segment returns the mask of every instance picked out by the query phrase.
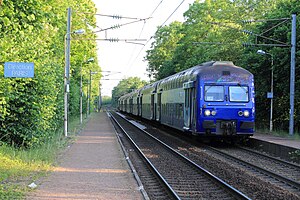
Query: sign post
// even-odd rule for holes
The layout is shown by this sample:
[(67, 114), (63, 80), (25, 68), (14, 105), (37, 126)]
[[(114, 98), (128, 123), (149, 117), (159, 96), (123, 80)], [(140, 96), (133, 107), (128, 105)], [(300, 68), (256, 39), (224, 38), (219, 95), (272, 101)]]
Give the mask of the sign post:
[(33, 78), (34, 76), (34, 63), (16, 62), (5, 62), (4, 65), (4, 77), (7, 78)]

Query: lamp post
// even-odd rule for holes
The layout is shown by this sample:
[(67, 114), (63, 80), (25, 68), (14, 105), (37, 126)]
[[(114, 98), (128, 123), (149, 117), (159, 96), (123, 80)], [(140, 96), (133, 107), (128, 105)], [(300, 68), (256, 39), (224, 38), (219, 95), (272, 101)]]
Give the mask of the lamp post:
[(68, 135), (68, 99), (70, 80), (69, 81), (70, 75), (70, 48), (71, 34), (81, 34), (85, 33), (85, 30), (83, 29), (78, 30), (71, 32), (71, 8), (69, 7), (67, 11), (68, 15), (67, 16), (67, 32), (65, 36), (64, 35), (65, 51), (65, 66), (64, 85), (64, 133), (66, 138)]
[(96, 74), (99, 72), (95, 71), (97, 72), (94, 72), (90, 70), (90, 77), (89, 86), (88, 101), (88, 114), (90, 114), (90, 106), (91, 92), (92, 78), (92, 74)]
[(83, 64), (87, 64), (91, 62), (94, 62), (94, 58), (91, 58), (81, 64), (80, 73), (81, 78), (80, 79), (80, 122), (82, 125), (83, 118), (82, 113), (83, 115), (82, 110), (82, 104), (83, 106), (82, 101), (83, 94), (82, 87), (82, 68)]
[(271, 99), (270, 104), (270, 125), (269, 129), (271, 133), (273, 130), (273, 87), (274, 71), (273, 65), (274, 63), (274, 59), (273, 55), (262, 50), (258, 50), (257, 53), (261, 55), (269, 55), (271, 58), (271, 91), (268, 95), (268, 99), (269, 98)]
[(102, 104), (102, 100), (101, 91), (101, 82), (99, 79), (99, 93), (98, 106), (98, 112), (100, 112)]

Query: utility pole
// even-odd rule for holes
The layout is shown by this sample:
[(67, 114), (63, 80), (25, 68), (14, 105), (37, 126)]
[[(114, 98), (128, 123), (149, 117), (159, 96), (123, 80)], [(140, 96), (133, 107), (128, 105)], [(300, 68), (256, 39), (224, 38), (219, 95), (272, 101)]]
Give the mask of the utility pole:
[(90, 69), (90, 75), (89, 88), (88, 103), (88, 114), (90, 114), (90, 107), (91, 101), (90, 103), (91, 97), (91, 92), (92, 94), (91, 88), (92, 76), (92, 72)]
[(289, 135), (293, 135), (294, 133), (294, 105), (295, 87), (295, 62), (296, 44), (296, 14), (292, 14), (292, 23), (291, 42), (291, 58), (290, 77), (290, 112), (289, 131)]
[(98, 102), (99, 100), (98, 105), (98, 111), (100, 112), (102, 104), (101, 90), (101, 82), (99, 79), (99, 98)]
[(87, 83), (87, 103), (86, 114), (86, 118), (88, 118), (88, 114), (89, 102), (89, 80)]
[(68, 135), (68, 102), (69, 86), (70, 80), (69, 82), (70, 74), (70, 42), (71, 24), (71, 8), (69, 7), (67, 11), (67, 31), (66, 35), (64, 39), (65, 45), (65, 67), (64, 86), (64, 133), (67, 138)]
[[(94, 58), (92, 57), (87, 60), (81, 63), (80, 72), (80, 78), (81, 76), (80, 81), (80, 124), (82, 124), (83, 120), (83, 115), (82, 117), (83, 113), (82, 114), (83, 109), (82, 106), (83, 106), (82, 102), (83, 94), (83, 88), (82, 88), (83, 86), (82, 81), (83, 77), (82, 73), (82, 69), (84, 65), (90, 63), (90, 62), (94, 62)], [(87, 90), (87, 94), (88, 96), (88, 92)]]

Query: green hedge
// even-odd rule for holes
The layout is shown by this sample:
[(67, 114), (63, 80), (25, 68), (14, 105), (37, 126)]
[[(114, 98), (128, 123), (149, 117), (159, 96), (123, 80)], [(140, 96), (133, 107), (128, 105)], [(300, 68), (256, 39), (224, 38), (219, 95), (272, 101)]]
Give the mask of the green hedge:
[[(95, 13), (95, 7), (92, 0), (72, 0), (66, 1), (52, 0), (48, 1), (36, 0), (18, 1), (4, 0), (0, 8), (0, 61), (2, 65), (0, 69), (0, 141), (17, 146), (31, 147), (42, 143), (53, 136), (54, 132), (63, 125), (64, 111), (63, 95), (64, 89), (64, 37), (66, 33), (66, 23), (67, 13), (66, 11), (69, 6), (73, 8), (72, 19), (72, 30), (76, 30), (81, 28), (85, 28), (87, 32), (91, 33), (82, 19), (85, 18), (92, 24), (96, 23), (94, 15), (86, 15), (81, 13)], [(87, 56), (96, 57), (96, 45), (95, 41), (72, 41), (71, 52), (72, 53), (71, 62), (72, 71), (71, 76), (73, 87), (78, 89), (79, 85), (79, 69), (81, 64)], [(3, 63), (8, 61), (19, 62), (33, 62), (35, 66), (35, 73), (34, 78), (4, 78)], [(71, 90), (69, 110), (78, 110), (79, 90)], [(84, 66), (83, 71), (99, 68), (96, 61), (93, 65), (88, 65)], [(84, 37), (95, 38), (93, 34)], [(76, 112), (71, 112), (71, 114), (79, 114)], [(85, 75), (85, 79), (89, 78)]]

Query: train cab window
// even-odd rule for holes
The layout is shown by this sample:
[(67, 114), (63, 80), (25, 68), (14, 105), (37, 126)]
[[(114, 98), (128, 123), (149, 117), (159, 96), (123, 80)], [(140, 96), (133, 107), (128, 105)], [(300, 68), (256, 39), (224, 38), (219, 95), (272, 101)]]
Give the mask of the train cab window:
[(222, 86), (215, 86), (209, 85), (211, 86), (205, 86), (204, 97), (205, 97), (205, 101), (224, 101), (224, 87)]
[(232, 102), (247, 102), (249, 101), (249, 97), (248, 93), (249, 95), (248, 87), (246, 86), (229, 86), (229, 100)]

